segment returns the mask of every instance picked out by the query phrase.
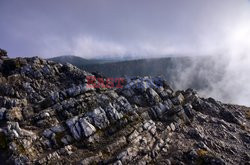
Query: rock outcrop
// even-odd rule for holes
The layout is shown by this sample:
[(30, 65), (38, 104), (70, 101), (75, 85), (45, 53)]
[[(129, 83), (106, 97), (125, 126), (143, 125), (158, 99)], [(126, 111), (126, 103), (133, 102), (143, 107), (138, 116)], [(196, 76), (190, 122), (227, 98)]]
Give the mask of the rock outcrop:
[(122, 89), (110, 88), (95, 89), (87, 87), (86, 76), (94, 76), (69, 64), (64, 65), (36, 57), (30, 58), (2, 59), (0, 78), (0, 158), (1, 164), (111, 164), (117, 165), (126, 164), (208, 164), (216, 165), (233, 164), (250, 164), (250, 136), (249, 127), (250, 109), (243, 106), (224, 104), (211, 98), (206, 99), (199, 97), (195, 91), (191, 89), (183, 91), (174, 91), (162, 78), (138, 77), (127, 79)]
[(0, 49), (0, 58), (6, 58), (7, 56), (7, 51), (2, 49)]

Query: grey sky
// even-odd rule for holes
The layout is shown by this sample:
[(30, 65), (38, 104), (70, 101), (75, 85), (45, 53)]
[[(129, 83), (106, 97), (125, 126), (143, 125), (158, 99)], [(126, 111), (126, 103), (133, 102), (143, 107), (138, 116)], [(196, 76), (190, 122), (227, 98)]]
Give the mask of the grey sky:
[[(141, 56), (160, 56), (168, 54), (206, 54), (219, 53), (228, 47), (228, 38), (242, 22), (249, 22), (250, 3), (246, 0), (0, 0), (0, 46), (8, 51), (11, 56), (32, 56), (37, 55), (45, 57), (56, 56), (66, 54), (75, 54), (84, 57), (89, 58), (107, 55), (112, 56), (122, 56), (127, 54)], [(244, 26), (250, 27), (249, 24)]]

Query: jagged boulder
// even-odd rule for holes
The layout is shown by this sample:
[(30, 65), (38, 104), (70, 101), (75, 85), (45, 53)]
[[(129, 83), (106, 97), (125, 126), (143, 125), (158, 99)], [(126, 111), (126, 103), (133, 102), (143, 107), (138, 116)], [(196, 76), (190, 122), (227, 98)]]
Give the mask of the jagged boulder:
[(86, 115), (90, 118), (91, 122), (92, 123), (97, 127), (100, 129), (107, 127), (110, 123), (108, 119), (104, 110), (100, 107), (98, 107), (88, 114)]

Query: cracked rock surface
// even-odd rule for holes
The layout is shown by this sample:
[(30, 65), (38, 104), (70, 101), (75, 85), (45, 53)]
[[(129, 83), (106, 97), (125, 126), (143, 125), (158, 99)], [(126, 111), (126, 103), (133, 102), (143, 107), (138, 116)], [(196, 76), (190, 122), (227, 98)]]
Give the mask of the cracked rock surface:
[[(92, 74), (79, 69), (69, 64), (64, 65), (50, 61), (44, 60), (37, 57), (31, 58), (18, 58), (14, 59), (4, 58), (0, 59), (0, 158), (1, 164), (83, 164), (111, 164), (115, 165), (130, 164), (164, 164), (168, 165), (175, 164), (209, 164), (213, 165), (236, 164), (250, 164), (250, 134), (249, 129), (250, 109), (243, 106), (224, 104), (211, 98), (200, 98), (194, 90), (190, 89), (183, 91), (174, 91), (165, 80), (160, 78), (138, 77), (127, 79), (122, 89), (93, 89), (86, 86), (86, 76), (93, 76)], [(5, 56), (5, 52), (1, 50), (1, 56)]]

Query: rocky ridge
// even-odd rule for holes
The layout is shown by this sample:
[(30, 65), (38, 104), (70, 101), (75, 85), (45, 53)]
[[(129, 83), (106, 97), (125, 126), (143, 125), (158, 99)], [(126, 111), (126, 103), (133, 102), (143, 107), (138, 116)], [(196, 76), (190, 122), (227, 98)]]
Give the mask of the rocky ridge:
[(190, 89), (183, 91), (174, 91), (163, 78), (137, 77), (128, 79), (122, 89), (95, 89), (86, 87), (86, 76), (93, 76), (93, 74), (81, 70), (70, 64), (64, 65), (36, 57), (30, 58), (19, 58), (11, 59), (7, 58), (7, 53), (1, 50), (0, 61), (0, 159), (2, 164), (108, 164), (118, 165), (127, 164), (210, 164), (214, 165), (233, 164), (250, 164), (250, 134), (249, 129), (250, 109), (243, 106), (224, 104), (211, 98), (200, 98), (194, 90)]

